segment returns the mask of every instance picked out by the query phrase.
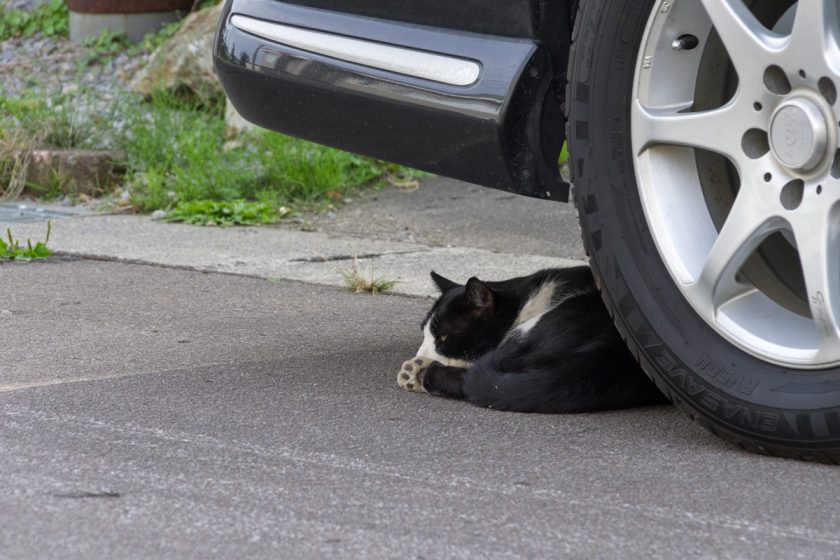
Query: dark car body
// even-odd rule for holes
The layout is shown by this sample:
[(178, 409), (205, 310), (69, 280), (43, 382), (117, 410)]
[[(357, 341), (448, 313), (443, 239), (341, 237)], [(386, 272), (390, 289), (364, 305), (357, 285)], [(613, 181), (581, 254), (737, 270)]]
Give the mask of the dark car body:
[(569, 184), (558, 172), (558, 157), (565, 138), (564, 103), (566, 70), (571, 39), (575, 0), (420, 0), (226, 0), (214, 51), (217, 72), (231, 102), (246, 119), (268, 129), (482, 185), (545, 199), (568, 201)]

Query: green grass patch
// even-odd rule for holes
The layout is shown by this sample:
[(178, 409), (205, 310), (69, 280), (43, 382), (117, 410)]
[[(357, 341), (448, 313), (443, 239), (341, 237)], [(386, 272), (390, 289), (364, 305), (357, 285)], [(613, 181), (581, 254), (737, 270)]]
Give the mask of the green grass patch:
[(68, 10), (64, 0), (52, 0), (30, 12), (19, 9), (6, 10), (4, 1), (0, 15), (0, 41), (21, 37), (28, 37), (38, 34), (49, 37), (67, 37), (69, 33), (69, 19)]
[(290, 208), (297, 210), (316, 210), (339, 200), (349, 191), (380, 182), (386, 174), (400, 171), (397, 166), (265, 131), (257, 131), (237, 141), (226, 143), (224, 118), (220, 111), (209, 111), (193, 102), (183, 101), (172, 95), (158, 95), (152, 99), (148, 112), (135, 115), (128, 126), (122, 143), (127, 154), (133, 200), (143, 211), (172, 210), (182, 203), (208, 201), (230, 202), (241, 200), (263, 203), (275, 208), (281, 216)]
[(273, 223), (290, 212), (286, 207), (277, 208), (267, 203), (245, 201), (241, 200), (223, 201), (203, 200), (180, 203), (166, 215), (165, 220), (172, 222), (181, 222), (196, 225), (212, 225), (224, 227), (236, 225), (263, 225)]
[(7, 236), (5, 240), (0, 237), (0, 260), (13, 260), (28, 261), (38, 259), (44, 259), (51, 256), (52, 252), (47, 246), (51, 233), (51, 221), (48, 221), (45, 239), (43, 242), (39, 241), (33, 245), (30, 239), (27, 239), (26, 245), (22, 246), (18, 240), (14, 238), (11, 229), (7, 228), (6, 232)]
[(144, 52), (149, 53), (153, 52), (174, 35), (181, 27), (183, 20), (177, 20), (163, 25), (158, 31), (146, 34), (140, 42), (129, 49), (129, 53), (134, 56)]
[(51, 97), (37, 96), (29, 96), (21, 98), (7, 98), (0, 95), (0, 142), (13, 134), (35, 141), (36, 144), (66, 149), (70, 148), (93, 149), (107, 145), (111, 136), (110, 125), (111, 111), (93, 114), (86, 114), (78, 109), (87, 103), (86, 94), (82, 93), (71, 95), (56, 95)]
[[(20, 160), (21, 150), (46, 147), (90, 149), (111, 149), (119, 154), (126, 170), (125, 183), (130, 193), (130, 203), (139, 211), (165, 210), (171, 219), (196, 224), (215, 223), (219, 225), (270, 223), (292, 213), (321, 210), (339, 204), (344, 195), (362, 188), (373, 188), (395, 178), (412, 178), (413, 170), (329, 148), (279, 134), (258, 130), (231, 141), (226, 140), (223, 104), (208, 104), (170, 94), (159, 94), (147, 101), (134, 94), (126, 94), (110, 102), (106, 111), (97, 104), (92, 94), (81, 89), (73, 94), (51, 97), (0, 98), (0, 194), (19, 194), (22, 186), (9, 190), (10, 177), (24, 168), (22, 163), (11, 165), (8, 153)], [(47, 186), (26, 184), (34, 192), (58, 194)]]

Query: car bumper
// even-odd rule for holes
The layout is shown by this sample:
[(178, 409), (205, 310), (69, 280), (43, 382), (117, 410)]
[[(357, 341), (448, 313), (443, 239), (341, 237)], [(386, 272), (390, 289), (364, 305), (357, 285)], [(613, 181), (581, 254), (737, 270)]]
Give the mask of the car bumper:
[(563, 139), (563, 125), (554, 84), (556, 67), (548, 50), (537, 40), (475, 33), (360, 16), (270, 0), (228, 0), (222, 15), (214, 55), (217, 72), (229, 99), (244, 118), (262, 127), (321, 143), (490, 187), (548, 199), (568, 200), (568, 185), (557, 171), (557, 159)]

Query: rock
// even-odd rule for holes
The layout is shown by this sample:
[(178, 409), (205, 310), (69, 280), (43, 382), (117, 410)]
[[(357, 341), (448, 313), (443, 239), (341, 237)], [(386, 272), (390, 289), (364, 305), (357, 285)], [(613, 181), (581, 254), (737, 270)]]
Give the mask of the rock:
[(124, 171), (117, 162), (124, 158), (119, 154), (108, 151), (46, 149), (40, 149), (31, 151), (26, 172), (26, 183), (60, 190), (65, 195), (81, 194), (93, 196), (112, 192)]
[(224, 153), (228, 153), (241, 148), (244, 146), (243, 142), (236, 140), (229, 140), (224, 143), (222, 148)]
[(166, 211), (159, 209), (160, 210), (156, 210), (151, 214), (151, 218), (154, 220), (160, 220), (166, 217)]
[(238, 113), (229, 99), (226, 102), (225, 122), (226, 120), (226, 135), (229, 137), (234, 137), (256, 129), (258, 129), (258, 127), (248, 121)]
[(0, 319), (7, 319), (12, 317), (12, 313), (10, 310), (4, 309), (0, 311)]
[(136, 73), (130, 84), (133, 89), (146, 96), (160, 90), (170, 91), (187, 89), (195, 94), (199, 99), (208, 101), (221, 96), (223, 92), (214, 70), (212, 58), (213, 40), (223, 5), (220, 4), (191, 14), (187, 17), (179, 31), (162, 45), (152, 54), (146, 67)]

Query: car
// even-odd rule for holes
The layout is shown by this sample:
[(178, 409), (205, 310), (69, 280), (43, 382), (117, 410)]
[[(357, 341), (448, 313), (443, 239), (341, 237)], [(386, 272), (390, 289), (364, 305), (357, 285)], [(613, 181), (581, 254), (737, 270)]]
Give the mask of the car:
[[(584, 245), (607, 307), (638, 362), (673, 403), (713, 433), (750, 451), (827, 462), (840, 462), (840, 106), (840, 8), (835, 0), (591, 0), (424, 0), (226, 0), (213, 54), (218, 75), (229, 98), (244, 118), (269, 129), (489, 187), (577, 206)], [(557, 157), (568, 141), (571, 177), (560, 174)]]

